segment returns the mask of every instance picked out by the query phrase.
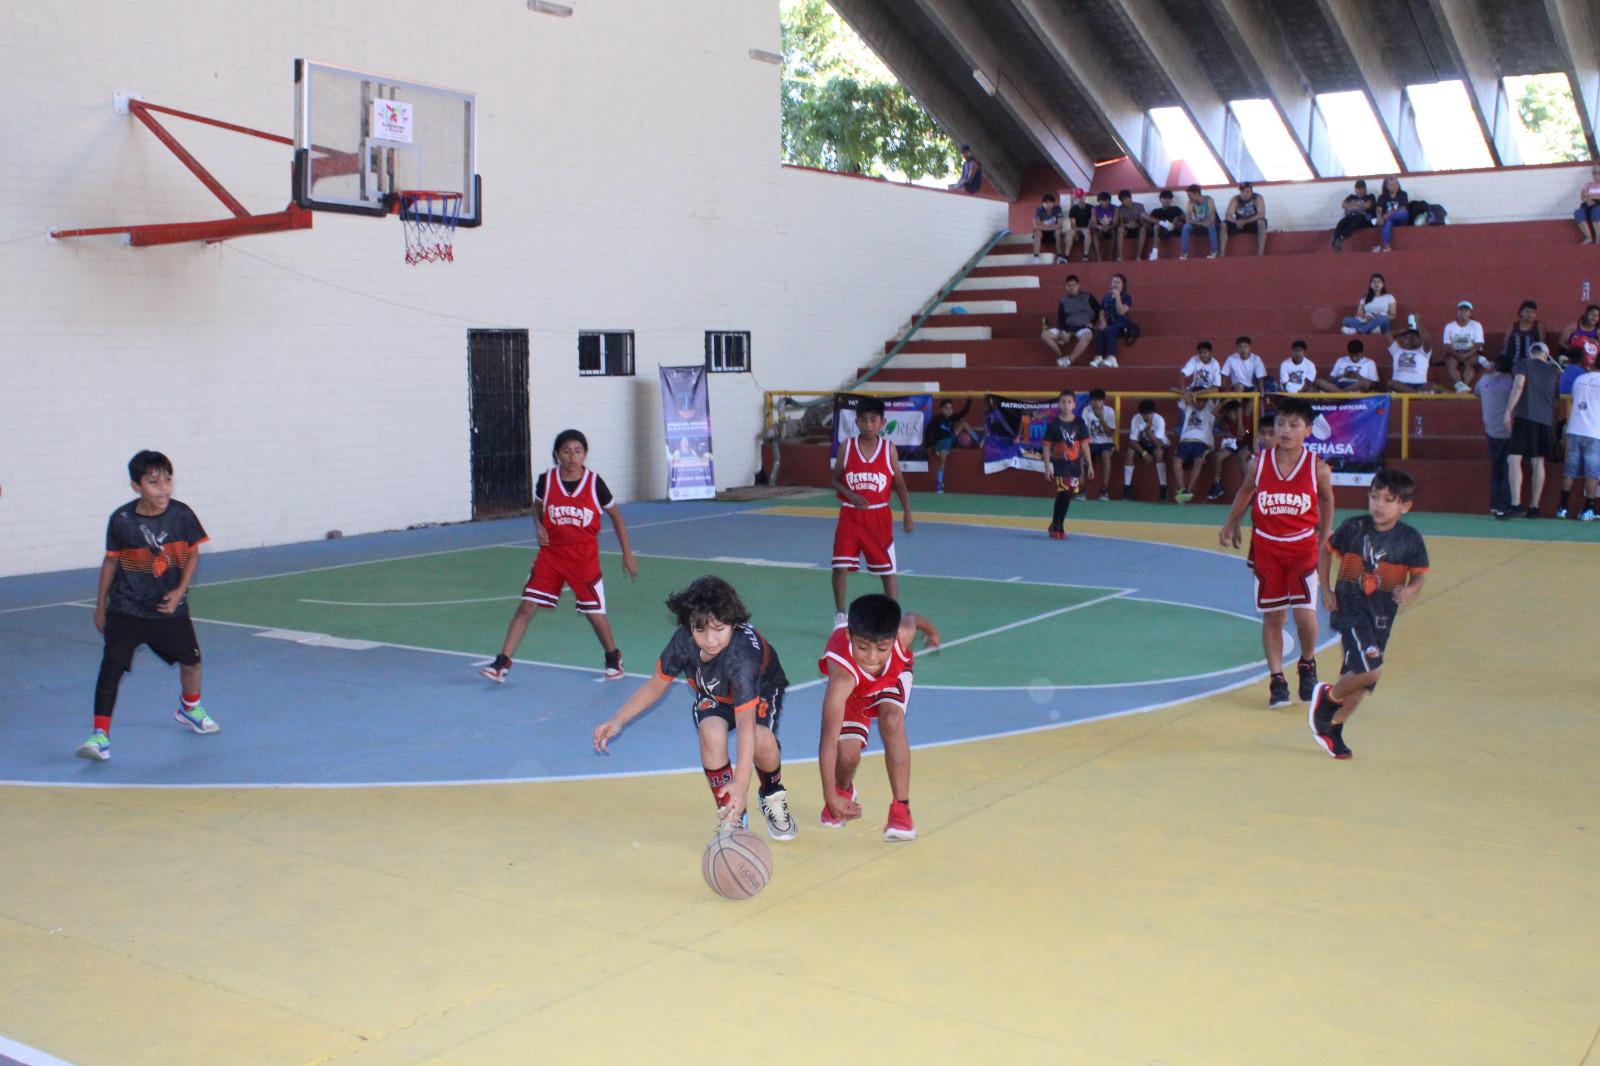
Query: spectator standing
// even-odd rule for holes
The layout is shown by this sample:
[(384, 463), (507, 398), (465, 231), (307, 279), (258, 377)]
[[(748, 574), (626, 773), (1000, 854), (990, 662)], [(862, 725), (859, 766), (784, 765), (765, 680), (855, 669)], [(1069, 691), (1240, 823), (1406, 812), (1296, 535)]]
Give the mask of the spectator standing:
[(1118, 226), (1116, 244), (1116, 260), (1121, 261), (1124, 257), (1124, 244), (1127, 237), (1132, 236), (1137, 238), (1136, 249), (1134, 255), (1135, 260), (1142, 259), (1146, 238), (1153, 223), (1144, 205), (1134, 201), (1130, 190), (1124, 189), (1118, 192)]
[(1557, 513), (1557, 517), (1566, 518), (1572, 505), (1572, 491), (1579, 476), (1584, 478), (1584, 509), (1580, 516), (1582, 522), (1596, 521), (1595, 501), (1597, 484), (1600, 479), (1600, 376), (1591, 365), (1573, 384), (1571, 413), (1566, 432), (1567, 454), (1564, 473), (1568, 480), (1564, 487), (1562, 507)]
[[(1256, 255), (1264, 254), (1268, 225), (1264, 198), (1254, 193), (1253, 184), (1249, 182), (1239, 184), (1237, 194), (1231, 199), (1225, 215), (1227, 235), (1234, 236), (1247, 232), (1254, 233), (1257, 243)], [(1225, 250), (1226, 237), (1221, 247)]]
[(1385, 276), (1380, 273), (1374, 273), (1369, 280), (1369, 289), (1356, 306), (1356, 314), (1344, 318), (1341, 332), (1347, 335), (1379, 333), (1388, 333), (1391, 320), (1396, 316), (1396, 299), (1387, 289)]
[(1092, 241), (1091, 230), (1093, 218), (1093, 208), (1087, 200), (1085, 190), (1076, 187), (1073, 191), (1073, 204), (1066, 212), (1071, 231), (1068, 236), (1066, 256), (1069, 262), (1072, 249), (1080, 240), (1083, 247), (1083, 261), (1090, 262), (1092, 250), (1097, 257), (1098, 250)]
[(1212, 343), (1208, 341), (1202, 341), (1197, 346), (1196, 354), (1187, 361), (1180, 372), (1184, 380), (1184, 386), (1176, 391), (1191, 398), (1207, 393), (1217, 391), (1221, 388), (1223, 364), (1214, 359)]
[(1291, 356), (1281, 364), (1277, 380), (1281, 391), (1292, 394), (1315, 387), (1317, 380), (1317, 367), (1306, 357), (1307, 345), (1305, 341), (1296, 339), (1291, 346)]
[(1590, 177), (1580, 191), (1580, 205), (1573, 214), (1582, 238), (1580, 243), (1585, 244), (1597, 243), (1596, 221), (1600, 219), (1600, 161), (1592, 165)]
[(1331, 369), (1329, 378), (1317, 380), (1317, 386), (1325, 391), (1367, 392), (1377, 390), (1379, 378), (1375, 362), (1364, 354), (1364, 344), (1359, 340), (1351, 340), (1347, 346), (1347, 354), (1339, 358)]
[[(1503, 424), (1510, 434), (1508, 469), (1510, 514), (1522, 513), (1529, 518), (1539, 518), (1539, 503), (1545, 482), (1545, 462), (1554, 455), (1554, 415), (1560, 368), (1550, 357), (1549, 349), (1542, 341), (1531, 345), (1529, 357), (1514, 364), (1512, 387)], [(1529, 505), (1525, 510), (1521, 508), (1522, 460), (1527, 457), (1531, 473)]]
[(1040, 206), (1034, 212), (1033, 229), (1032, 263), (1039, 263), (1043, 239), (1046, 234), (1052, 234), (1056, 253), (1055, 262), (1066, 263), (1065, 255), (1067, 248), (1066, 234), (1067, 224), (1063, 210), (1054, 191), (1042, 195)]
[(1389, 391), (1400, 393), (1431, 393), (1439, 391), (1438, 387), (1427, 382), (1432, 353), (1427, 344), (1424, 328), (1419, 320), (1413, 315), (1410, 323), (1390, 345), (1389, 352), (1393, 361)]
[(1409, 200), (1396, 177), (1391, 176), (1384, 179), (1381, 190), (1377, 198), (1377, 223), (1381, 226), (1380, 243), (1373, 251), (1386, 253), (1392, 251), (1391, 243), (1393, 230), (1396, 224), (1405, 224), (1410, 221)]
[(1508, 519), (1511, 506), (1508, 465), (1510, 434), (1506, 421), (1513, 380), (1510, 372), (1511, 362), (1503, 356), (1492, 362), (1473, 389), (1480, 401), (1489, 459), (1490, 481), (1490, 514), (1497, 519)]
[(1216, 259), (1221, 249), (1220, 224), (1214, 199), (1204, 193), (1200, 185), (1192, 184), (1186, 189), (1188, 200), (1185, 210), (1185, 221), (1180, 232), (1180, 259), (1188, 259), (1190, 237), (1193, 232), (1204, 230), (1209, 233), (1211, 243), (1208, 258)]
[(1133, 304), (1126, 275), (1118, 272), (1111, 277), (1110, 288), (1101, 304), (1101, 325), (1098, 331), (1099, 353), (1090, 363), (1091, 367), (1117, 367), (1118, 340), (1123, 331), (1133, 327), (1133, 322), (1128, 316)]
[(1095, 259), (1106, 258), (1101, 246), (1101, 240), (1107, 241), (1107, 250), (1114, 251), (1117, 241), (1117, 224), (1119, 209), (1112, 202), (1110, 193), (1102, 191), (1097, 196), (1093, 211), (1091, 227), (1091, 236), (1095, 249)]
[(1455, 319), (1444, 327), (1441, 338), (1445, 349), (1445, 364), (1457, 393), (1472, 392), (1472, 384), (1483, 355), (1484, 335), (1481, 323), (1472, 317), (1474, 308), (1470, 301), (1464, 300), (1458, 302)]
[(1116, 450), (1117, 430), (1117, 418), (1115, 409), (1106, 402), (1106, 391), (1102, 388), (1095, 388), (1090, 391), (1090, 403), (1082, 415), (1089, 434), (1090, 466), (1097, 466), (1100, 483), (1098, 499), (1108, 501), (1111, 459)]
[(1252, 351), (1252, 341), (1250, 337), (1241, 335), (1236, 340), (1236, 351), (1229, 356), (1223, 366), (1223, 373), (1228, 382), (1231, 391), (1250, 392), (1259, 391), (1261, 382), (1268, 380), (1270, 376), (1261, 357)]
[(1159, 484), (1158, 500), (1164, 502), (1168, 497), (1168, 480), (1166, 464), (1167, 438), (1165, 420), (1158, 412), (1155, 399), (1140, 400), (1137, 412), (1130, 421), (1124, 467), (1124, 499), (1131, 497), (1131, 485), (1136, 462), (1144, 462), (1155, 466)]
[(1344, 240), (1360, 230), (1373, 225), (1373, 216), (1376, 210), (1376, 198), (1369, 194), (1365, 180), (1356, 180), (1353, 191), (1345, 197), (1341, 205), (1343, 215), (1333, 230), (1332, 245), (1334, 252), (1341, 251)]
[[(1094, 336), (1094, 327), (1101, 310), (1098, 300), (1090, 294), (1081, 291), (1078, 276), (1070, 273), (1065, 280), (1065, 292), (1058, 305), (1056, 327), (1045, 327), (1040, 338), (1055, 355), (1058, 366), (1069, 367), (1084, 351)], [(1077, 341), (1070, 355), (1062, 355), (1061, 344), (1070, 337)]]
[(981, 166), (973, 155), (969, 145), (961, 145), (960, 152), (963, 162), (961, 171), (956, 183), (949, 188), (953, 189), (959, 189), (970, 195), (974, 195), (980, 192), (982, 186), (983, 174)]
[(1537, 316), (1538, 307), (1535, 301), (1525, 299), (1520, 306), (1517, 320), (1510, 325), (1505, 333), (1499, 356), (1509, 366), (1526, 357), (1532, 344), (1542, 340), (1543, 327)]

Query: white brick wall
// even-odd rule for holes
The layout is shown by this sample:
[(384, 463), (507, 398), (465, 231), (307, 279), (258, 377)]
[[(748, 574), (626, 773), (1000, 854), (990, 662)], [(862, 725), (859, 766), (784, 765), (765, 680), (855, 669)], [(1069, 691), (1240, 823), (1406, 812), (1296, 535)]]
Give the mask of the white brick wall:
[[(531, 14), (519, 0), (488, 0), (440, 20), (438, 4), (411, 0), (286, 1), (271, 11), (176, 0), (132, 10), (103, 0), (13, 6), (0, 50), (10, 152), (0, 160), (0, 243), (0, 280), (0, 546), (0, 575), (93, 564), (107, 513), (129, 495), (122, 464), (139, 447), (161, 448), (175, 459), (179, 495), (197, 507), (219, 550), (470, 517), (466, 332), (471, 327), (529, 328), (535, 463), (559, 428), (577, 424), (592, 440), (592, 462), (624, 500), (664, 494), (656, 365), (701, 362), (706, 329), (750, 329), (755, 374), (712, 377), (719, 485), (748, 484), (757, 465), (760, 388), (831, 388), (882, 349), (882, 343), (1004, 220), (1004, 204), (778, 167), (778, 68), (748, 59), (748, 48), (778, 50), (777, 4), (694, 0), (667, 5), (578, 1), (569, 20)], [(322, 214), (312, 231), (242, 239), (226, 246), (129, 249), (108, 238), (45, 243), (45, 229), (225, 217), (224, 210), (140, 124), (111, 110), (112, 91), (285, 134), (292, 127), (291, 62), (296, 55), (477, 91), (485, 227), (458, 235), (455, 265), (406, 268), (396, 222)], [(171, 119), (167, 125), (248, 207), (278, 211), (288, 199), (289, 149)], [(636, 329), (638, 378), (579, 379), (575, 335), (583, 328)]]

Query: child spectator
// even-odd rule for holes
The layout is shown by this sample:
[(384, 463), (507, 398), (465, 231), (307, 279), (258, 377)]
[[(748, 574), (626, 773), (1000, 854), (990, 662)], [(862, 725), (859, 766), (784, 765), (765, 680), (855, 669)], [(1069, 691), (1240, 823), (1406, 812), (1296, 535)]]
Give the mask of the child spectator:
[(1130, 498), (1135, 463), (1141, 461), (1155, 466), (1159, 484), (1158, 501), (1165, 502), (1168, 497), (1168, 481), (1166, 463), (1166, 454), (1168, 443), (1164, 418), (1158, 413), (1156, 401), (1148, 398), (1140, 401), (1137, 413), (1131, 419), (1128, 432), (1128, 443), (1124, 463), (1124, 499)]
[(1221, 386), (1223, 365), (1213, 358), (1213, 347), (1210, 341), (1201, 341), (1197, 346), (1196, 354), (1189, 359), (1180, 372), (1184, 380), (1184, 387), (1176, 391), (1192, 397), (1219, 390)]
[(1281, 391), (1292, 394), (1314, 387), (1317, 379), (1317, 367), (1306, 357), (1307, 345), (1305, 341), (1296, 339), (1291, 346), (1291, 356), (1281, 364), (1277, 380)]
[(1105, 240), (1113, 252), (1116, 244), (1118, 215), (1119, 209), (1113, 203), (1109, 192), (1101, 191), (1097, 196), (1093, 211), (1091, 234), (1095, 250), (1095, 259), (1105, 259), (1100, 242)]
[(198, 567), (199, 547), (209, 538), (196, 515), (187, 505), (172, 498), (173, 468), (170, 459), (160, 452), (141, 450), (127, 465), (130, 481), (137, 497), (113, 511), (107, 524), (105, 554), (102, 561), (92, 622), (103, 637), (103, 651), (93, 696), (93, 731), (75, 753), (82, 758), (101, 762), (110, 759), (109, 732), (122, 675), (130, 671), (139, 647), (148, 646), (167, 666), (179, 665), (180, 700), (174, 711), (175, 721), (197, 734), (214, 734), (221, 730), (201, 704), (201, 656), (186, 597)]
[(1118, 340), (1122, 333), (1135, 327), (1128, 315), (1133, 305), (1126, 274), (1118, 273), (1112, 276), (1109, 290), (1101, 304), (1102, 324), (1098, 330), (1099, 354), (1089, 362), (1091, 367), (1117, 367)]
[(1394, 296), (1387, 291), (1384, 275), (1376, 273), (1370, 277), (1368, 290), (1356, 306), (1356, 315), (1346, 317), (1343, 321), (1342, 332), (1347, 335), (1379, 333), (1386, 333), (1396, 312), (1396, 301)]
[(1339, 677), (1334, 684), (1316, 684), (1307, 721), (1317, 742), (1335, 759), (1350, 759), (1353, 753), (1343, 739), (1343, 727), (1367, 693), (1375, 690), (1380, 677), (1384, 654), (1396, 614), (1420, 594), (1429, 564), (1425, 543), (1419, 532), (1399, 520), (1411, 509), (1416, 483), (1406, 471), (1389, 468), (1376, 473), (1369, 488), (1368, 513), (1346, 520), (1332, 536), (1318, 563), (1324, 599), (1330, 612), (1330, 625), (1340, 633), (1344, 656)]
[(1484, 335), (1481, 323), (1472, 317), (1473, 307), (1471, 301), (1463, 300), (1458, 303), (1455, 319), (1443, 328), (1442, 341), (1446, 351), (1445, 364), (1457, 393), (1470, 392), (1483, 354)]
[(1366, 182), (1362, 180), (1356, 180), (1353, 191), (1345, 197), (1341, 205), (1343, 215), (1333, 231), (1332, 246), (1335, 252), (1341, 251), (1344, 240), (1360, 230), (1373, 224), (1373, 215), (1376, 209), (1376, 198), (1368, 194)]
[(1062, 390), (1058, 396), (1058, 414), (1046, 428), (1043, 436), (1044, 472), (1056, 489), (1052, 521), (1048, 531), (1051, 539), (1066, 540), (1064, 521), (1072, 500), (1079, 492), (1083, 481), (1092, 478), (1093, 472), (1088, 449), (1089, 433), (1085, 421), (1076, 414), (1076, 395), (1069, 390)]
[(1231, 391), (1250, 392), (1258, 391), (1261, 383), (1270, 377), (1260, 356), (1252, 351), (1252, 342), (1249, 336), (1241, 335), (1236, 340), (1236, 351), (1229, 356), (1223, 367), (1223, 374), (1227, 378)]
[(1116, 257), (1119, 262), (1123, 259), (1124, 243), (1126, 237), (1132, 236), (1138, 238), (1134, 256), (1135, 260), (1142, 259), (1146, 237), (1153, 223), (1144, 206), (1133, 200), (1131, 190), (1124, 189), (1119, 191), (1118, 224), (1116, 244)]
[(956, 183), (949, 187), (953, 190), (959, 189), (970, 195), (974, 195), (980, 192), (982, 186), (983, 174), (981, 166), (972, 154), (970, 146), (962, 145), (959, 150), (963, 161), (961, 172)]
[[(1094, 297), (1081, 291), (1077, 275), (1069, 274), (1064, 281), (1065, 293), (1059, 302), (1056, 326), (1044, 328), (1040, 338), (1054, 354), (1058, 366), (1065, 367), (1072, 365), (1082, 354), (1095, 335), (1094, 326), (1101, 312), (1100, 302)], [(1069, 337), (1074, 338), (1076, 343), (1070, 355), (1062, 355), (1061, 344)]]
[(1317, 386), (1324, 391), (1367, 392), (1377, 389), (1379, 377), (1375, 362), (1364, 354), (1364, 344), (1359, 340), (1351, 340), (1347, 346), (1347, 354), (1339, 358), (1331, 369), (1329, 378), (1318, 380)]
[(1497, 519), (1508, 519), (1511, 506), (1508, 467), (1510, 432), (1505, 423), (1513, 380), (1510, 374), (1511, 360), (1502, 357), (1496, 359), (1477, 380), (1474, 390), (1480, 401), (1490, 467), (1490, 514)]
[(835, 626), (842, 625), (848, 574), (859, 569), (863, 557), (868, 571), (881, 577), (885, 594), (897, 599), (898, 575), (889, 497), (892, 490), (901, 504), (904, 532), (914, 533), (914, 521), (908, 492), (894, 443), (882, 435), (886, 423), (884, 401), (871, 396), (860, 399), (856, 408), (857, 435), (844, 442), (835, 461), (832, 483), (841, 505), (836, 525), (832, 556), (832, 585), (836, 609)]
[(1072, 249), (1080, 241), (1083, 248), (1083, 262), (1091, 261), (1091, 255), (1098, 259), (1098, 250), (1092, 238), (1093, 208), (1087, 200), (1085, 190), (1079, 188), (1073, 190), (1073, 202), (1067, 213), (1070, 231), (1068, 235), (1066, 257), (1069, 262)]
[(1158, 196), (1160, 205), (1149, 213), (1151, 229), (1150, 238), (1150, 260), (1159, 259), (1159, 243), (1164, 238), (1169, 238), (1180, 234), (1185, 218), (1184, 209), (1173, 204), (1174, 195), (1171, 189), (1163, 189)]
[(1598, 516), (1595, 509), (1597, 483), (1600, 479), (1600, 375), (1592, 362), (1573, 384), (1570, 417), (1566, 429), (1566, 458), (1564, 470), (1565, 478), (1562, 505), (1556, 517), (1566, 519), (1573, 504), (1572, 493), (1579, 478), (1583, 477), (1584, 509), (1580, 516), (1583, 522), (1595, 521)]
[[(1215, 438), (1214, 428), (1218, 401), (1191, 395), (1180, 398), (1178, 404), (1181, 425), (1179, 442), (1171, 458), (1172, 476), (1176, 487), (1175, 500), (1180, 505), (1192, 500), (1194, 487), (1204, 466), (1206, 457), (1211, 453)], [(1185, 480), (1185, 467), (1192, 463), (1190, 476)]]
[(1427, 381), (1432, 356), (1421, 322), (1413, 315), (1410, 323), (1390, 345), (1389, 352), (1393, 361), (1389, 391), (1399, 393), (1433, 393), (1441, 390)]
[(1210, 234), (1210, 252), (1207, 258), (1214, 259), (1218, 257), (1221, 248), (1220, 223), (1213, 198), (1203, 193), (1201, 185), (1192, 184), (1186, 188), (1188, 200), (1185, 210), (1185, 221), (1180, 233), (1180, 259), (1188, 259), (1191, 233), (1202, 230)]
[(1600, 162), (1596, 162), (1591, 169), (1591, 175), (1580, 191), (1580, 205), (1573, 214), (1582, 238), (1580, 243), (1585, 244), (1595, 243), (1597, 239), (1595, 224), (1600, 217)]
[[(1521, 513), (1530, 519), (1539, 517), (1539, 503), (1545, 482), (1545, 461), (1554, 455), (1554, 414), (1560, 371), (1543, 342), (1537, 342), (1530, 347), (1530, 356), (1512, 366), (1514, 378), (1503, 425), (1510, 434), (1508, 471), (1509, 479), (1510, 514)], [(1525, 510), (1520, 507), (1524, 457), (1528, 458), (1531, 474), (1529, 505)]]
[(1095, 388), (1090, 391), (1090, 402), (1082, 417), (1089, 432), (1090, 467), (1098, 465), (1100, 488), (1098, 499), (1109, 500), (1110, 470), (1111, 460), (1116, 448), (1117, 432), (1117, 418), (1115, 409), (1106, 402), (1106, 391), (1102, 388)]
[[(1227, 236), (1235, 236), (1246, 231), (1256, 235), (1258, 255), (1264, 254), (1268, 226), (1264, 198), (1255, 194), (1251, 182), (1243, 182), (1238, 187), (1238, 193), (1231, 199), (1225, 215)], [(1221, 247), (1225, 250), (1226, 236)]]
[(1524, 300), (1519, 308), (1518, 319), (1507, 328), (1499, 355), (1501, 359), (1507, 361), (1508, 366), (1519, 360), (1527, 357), (1529, 349), (1533, 343), (1542, 340), (1543, 328), (1537, 316), (1538, 304), (1532, 300)]
[(1065, 253), (1068, 245), (1065, 236), (1067, 225), (1062, 208), (1055, 193), (1048, 192), (1042, 195), (1040, 206), (1034, 212), (1033, 226), (1032, 263), (1039, 263), (1043, 239), (1046, 234), (1052, 235), (1056, 254), (1055, 262), (1066, 263)]
[(1395, 225), (1410, 222), (1409, 200), (1396, 177), (1391, 176), (1384, 179), (1380, 193), (1377, 198), (1377, 222), (1381, 227), (1380, 244), (1374, 248), (1374, 252), (1391, 252), (1392, 233)]
[(944, 493), (944, 475), (946, 463), (959, 435), (964, 432), (971, 434), (973, 429), (962, 420), (969, 414), (973, 400), (969, 397), (960, 411), (956, 412), (952, 401), (947, 398), (941, 400), (936, 414), (929, 422), (925, 438), (936, 479), (936, 493)]
[(1208, 499), (1215, 501), (1224, 498), (1223, 469), (1230, 460), (1242, 471), (1254, 452), (1251, 429), (1245, 419), (1243, 405), (1238, 399), (1225, 401), (1219, 410), (1217, 446), (1213, 452), (1213, 480)]

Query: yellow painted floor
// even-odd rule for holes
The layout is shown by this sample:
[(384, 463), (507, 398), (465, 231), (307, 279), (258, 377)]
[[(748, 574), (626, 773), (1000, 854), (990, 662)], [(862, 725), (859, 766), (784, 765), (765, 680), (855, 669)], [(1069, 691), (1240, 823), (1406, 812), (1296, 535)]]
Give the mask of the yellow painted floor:
[[(815, 767), (794, 766), (787, 779), (803, 831), (776, 851), (776, 878), (761, 897), (738, 905), (713, 898), (699, 879), (698, 853), (711, 828), (702, 781), (691, 776), (437, 789), (318, 791), (96, 791), (0, 788), (0, 1034), (84, 1066), (255, 1064), (793, 1063), (1575, 1066), (1600, 1060), (1600, 804), (1592, 620), (1600, 583), (1600, 546), (1434, 538), (1429, 591), (1398, 623), (1382, 688), (1347, 728), (1356, 759), (1337, 764), (1311, 742), (1303, 707), (1270, 713), (1258, 686), (1162, 712), (916, 753), (913, 766), (919, 842), (888, 846), (878, 836), (888, 795), (879, 759), (861, 772), (866, 819), (838, 832), (818, 829)], [(1075, 524), (1075, 530), (1214, 545), (1210, 528)], [(795, 755), (809, 753), (798, 721), (788, 734)]]

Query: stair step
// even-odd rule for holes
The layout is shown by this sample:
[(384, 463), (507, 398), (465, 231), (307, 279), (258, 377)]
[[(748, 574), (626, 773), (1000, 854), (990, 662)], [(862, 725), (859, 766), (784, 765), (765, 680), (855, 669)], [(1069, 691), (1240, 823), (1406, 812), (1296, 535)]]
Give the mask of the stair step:
[(932, 353), (920, 352), (902, 352), (891, 361), (889, 367), (902, 370), (909, 369), (957, 369), (967, 367), (966, 357), (965, 353), (939, 352)]
[(925, 342), (934, 341), (985, 341), (991, 339), (992, 332), (989, 326), (943, 326), (929, 327), (925, 326), (911, 335), (917, 341)]
[[(940, 303), (933, 309), (933, 316), (944, 318), (961, 316), (980, 315), (1002, 316), (1014, 314), (1019, 310), (1016, 300), (958, 300)], [(946, 322), (934, 323), (929, 324), (955, 324)]]
[(1036, 275), (1006, 275), (976, 276), (969, 275), (955, 285), (956, 291), (975, 291), (1001, 289), (1036, 289), (1040, 287), (1040, 277)]

